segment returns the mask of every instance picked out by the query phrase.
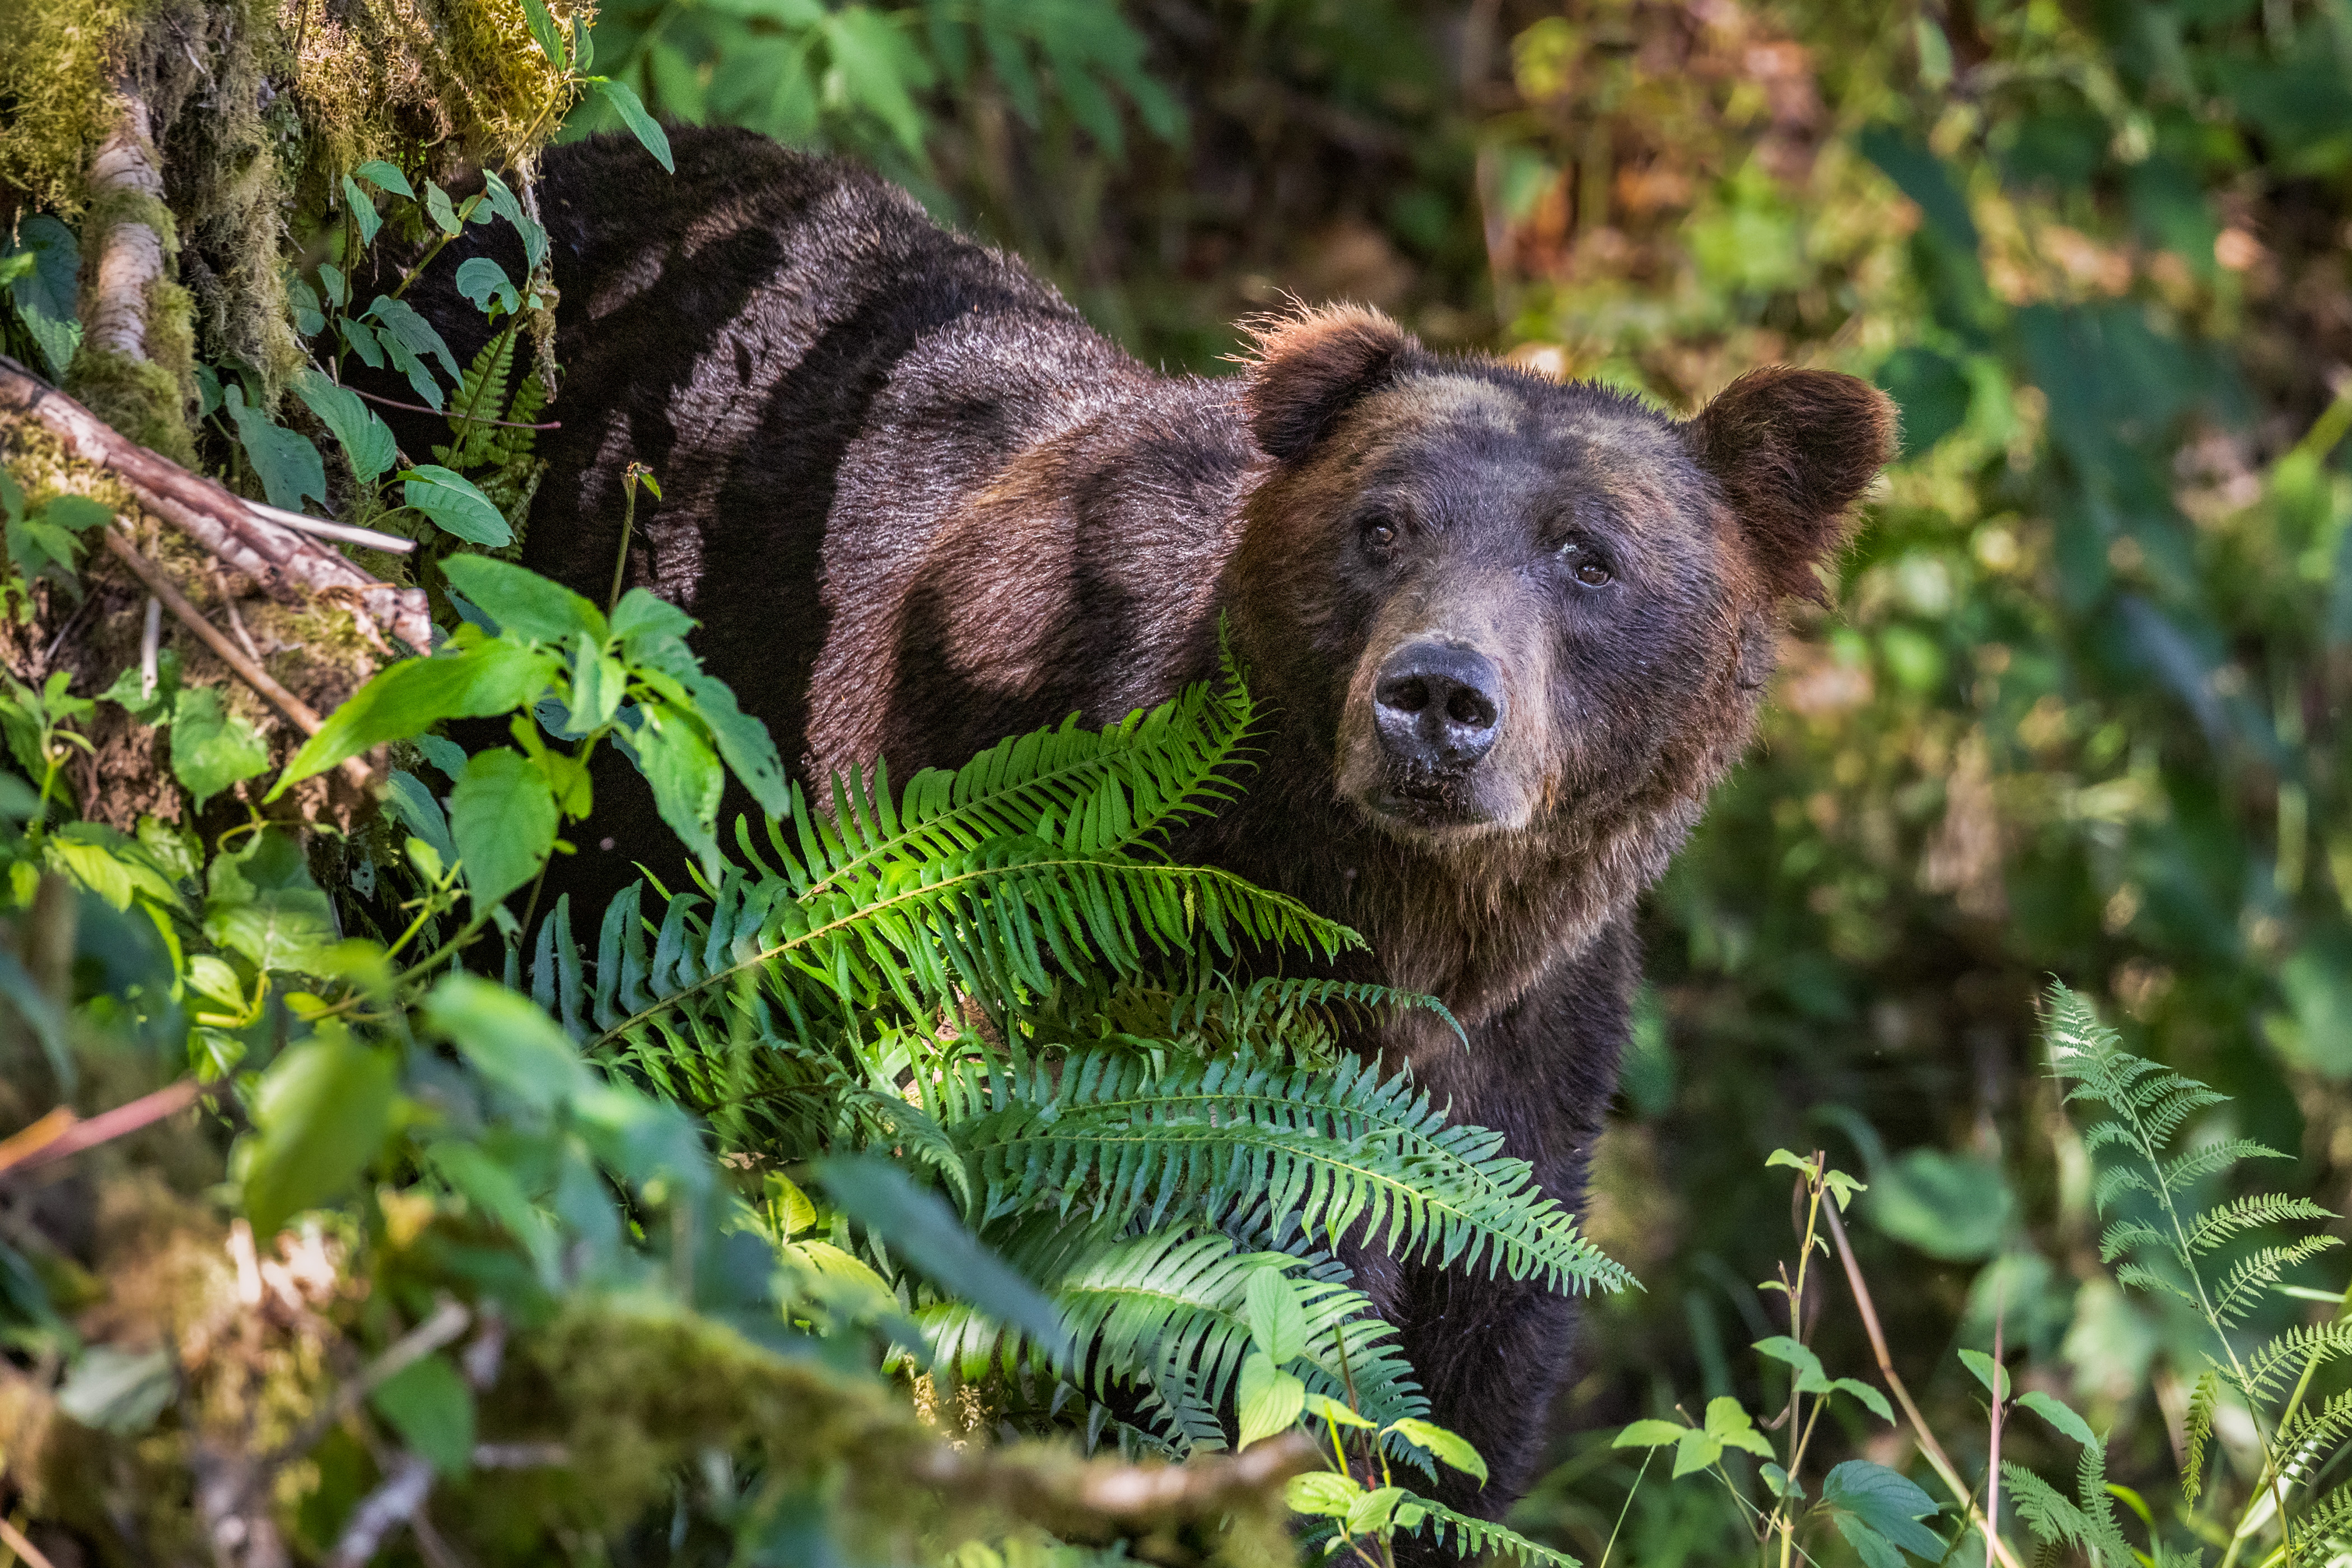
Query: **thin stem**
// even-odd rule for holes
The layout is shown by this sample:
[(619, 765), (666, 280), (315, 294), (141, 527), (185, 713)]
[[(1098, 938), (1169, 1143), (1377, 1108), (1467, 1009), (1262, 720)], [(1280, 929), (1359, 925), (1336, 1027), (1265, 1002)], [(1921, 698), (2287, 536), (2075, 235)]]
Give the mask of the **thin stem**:
[(2022, 1563), (1978, 1508), (1974, 1489), (1963, 1483), (1956, 1468), (1894, 1368), (1886, 1341), (1873, 1301), (1834, 1205), (1827, 1211), (1828, 1226), (1883, 1379), (1904, 1411), (1920, 1451), (1956, 1501), (1961, 1504), (1968, 1521), (1978, 1524), (2003, 1568), (2022, 1568)]
[(464, 226), (476, 207), (486, 198), (486, 191), (468, 197), (456, 212), (458, 226), (457, 233), (440, 235), (425, 254), (407, 272), (390, 294), (390, 299), (398, 300), (444, 248), (463, 232)]
[[(2005, 1280), (1996, 1277), (1996, 1319), (1993, 1354), (1994, 1372), (1992, 1380), (1988, 1465), (1986, 1512), (1988, 1519), (1997, 1520), (1999, 1507), (2000, 1456), (2003, 1410), (2005, 1301)], [(1987, 1537), (1986, 1568), (1994, 1568), (1995, 1559), (1990, 1536)]]
[(633, 531), (636, 492), (641, 478), (649, 471), (643, 465), (632, 462), (624, 469), (625, 505), (624, 522), (610, 589), (606, 613), (608, 616), (613, 613), (621, 595)]
[(1609, 1560), (1633, 1501), (1637, 1495), (1650, 1464), (1654, 1458), (1659, 1450), (1654, 1447), (1645, 1450), (1643, 1465), (1612, 1528), (1612, 1533), (1604, 1546), (1604, 1552), (1597, 1568), (1608, 1568)]
[(379, 405), (420, 413), (436, 414), (451, 420), (509, 428), (534, 430), (551, 430), (562, 428), (561, 422), (528, 423), (457, 414), (379, 395), (356, 387), (346, 387), (357, 395)]

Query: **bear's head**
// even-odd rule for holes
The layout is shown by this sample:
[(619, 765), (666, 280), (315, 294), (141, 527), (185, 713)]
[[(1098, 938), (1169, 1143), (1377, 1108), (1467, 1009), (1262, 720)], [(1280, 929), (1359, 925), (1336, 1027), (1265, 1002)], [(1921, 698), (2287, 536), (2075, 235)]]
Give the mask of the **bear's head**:
[(1673, 420), (1633, 397), (1590, 384), (1560, 384), (1496, 361), (1435, 355), (1377, 311), (1346, 307), (1295, 314), (1262, 327), (1242, 397), (1253, 433), (1273, 465), (1248, 501), (1229, 597), (1255, 684), (1284, 712), (1286, 731), (1325, 748), (1336, 793), (1390, 837), (1446, 858), (1492, 860), (1497, 848), (1535, 837), (1561, 853), (1617, 858), (1635, 882), (1653, 879), (1748, 737), (1771, 663), (1781, 598), (1823, 596), (1816, 568), (1841, 545), (1853, 504), (1893, 452), (1895, 409), (1879, 391), (1847, 374), (1773, 367), (1741, 377), (1689, 421)]

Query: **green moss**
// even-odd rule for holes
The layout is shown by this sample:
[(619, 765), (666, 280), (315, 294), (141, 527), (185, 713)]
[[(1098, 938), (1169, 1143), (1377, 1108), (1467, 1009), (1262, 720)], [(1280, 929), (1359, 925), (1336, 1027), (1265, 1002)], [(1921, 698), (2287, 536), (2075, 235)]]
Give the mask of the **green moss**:
[(114, 105), (107, 82), (116, 43), (142, 8), (129, 0), (12, 0), (0, 6), (0, 101), (10, 105), (0, 123), (0, 219), (29, 207), (77, 216), (84, 204), (83, 180), (89, 161), (110, 122)]
[(104, 422), (131, 440), (188, 467), (195, 462), (193, 442), (183, 412), (183, 381), (163, 365), (111, 351), (100, 351), (86, 343), (77, 352), (67, 378), (68, 390)]

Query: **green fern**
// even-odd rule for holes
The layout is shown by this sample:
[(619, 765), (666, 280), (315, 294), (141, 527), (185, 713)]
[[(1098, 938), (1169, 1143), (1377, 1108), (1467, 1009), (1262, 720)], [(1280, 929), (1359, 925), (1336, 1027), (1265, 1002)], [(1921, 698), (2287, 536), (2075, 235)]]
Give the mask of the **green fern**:
[(1403, 1531), (1417, 1536), (1424, 1527), (1440, 1547), (1448, 1547), (1468, 1562), (1484, 1557), (1501, 1558), (1533, 1568), (1581, 1568), (1578, 1560), (1533, 1541), (1496, 1522), (1465, 1515), (1430, 1500), (1416, 1498), (1412, 1504), (1423, 1511), (1423, 1523)]
[[(1083, 1366), (1058, 1368), (1099, 1400), (1116, 1384), (1147, 1393), (1146, 1409), (1161, 1419), (1179, 1456), (1225, 1447), (1220, 1414), (1251, 1342), (1243, 1300), (1250, 1277), (1261, 1268), (1297, 1268), (1303, 1260), (1284, 1253), (1250, 1250), (1234, 1237), (1187, 1224), (1129, 1237), (1099, 1225), (1076, 1230), (1048, 1215), (1024, 1227), (1026, 1235), (990, 1236), (1004, 1257), (1046, 1289), (1087, 1356)], [(1296, 1369), (1311, 1391), (1344, 1402), (1352, 1390), (1360, 1410), (1379, 1424), (1427, 1414), (1427, 1404), (1394, 1344), (1394, 1329), (1378, 1318), (1362, 1293), (1335, 1280), (1307, 1278), (1296, 1281), (1307, 1322), (1303, 1363)], [(1014, 1368), (1024, 1356), (1038, 1360), (1021, 1337), (960, 1305), (927, 1315), (935, 1353), (969, 1379)], [(1051, 1262), (1040, 1256), (1041, 1245), (1064, 1254)]]
[(1360, 1224), (1365, 1240), (1395, 1255), (1541, 1279), (1550, 1289), (1618, 1288), (1631, 1277), (1581, 1238), (1570, 1215), (1536, 1188), (1527, 1163), (1500, 1154), (1501, 1133), (1447, 1122), (1404, 1070), (1382, 1081), (1375, 1068), (1350, 1056), (1327, 1072), (1276, 1070), (1242, 1057), (1171, 1064), (1161, 1073), (1131, 1050), (1077, 1054), (1060, 1063), (967, 1064), (925, 1092), (976, 1169), (984, 1220), (1046, 1202), (1061, 1212), (1145, 1213), (1150, 1225), (1189, 1205), (1213, 1223), (1263, 1205), (1279, 1237), (1292, 1226), (1307, 1235), (1348, 1234)]
[(451, 434), (449, 442), (430, 448), (436, 461), (455, 470), (478, 468), (489, 462), (499, 427), (488, 421), (498, 418), (506, 403), (517, 338), (511, 330), (496, 333), (475, 356), (448, 401), (446, 417)]

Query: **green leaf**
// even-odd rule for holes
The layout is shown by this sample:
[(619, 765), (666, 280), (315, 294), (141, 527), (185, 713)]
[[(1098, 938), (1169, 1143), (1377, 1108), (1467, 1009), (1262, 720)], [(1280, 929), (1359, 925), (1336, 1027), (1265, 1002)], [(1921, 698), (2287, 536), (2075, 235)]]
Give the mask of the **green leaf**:
[(462, 1475), (468, 1468), (475, 1440), (476, 1416), (473, 1392), (447, 1355), (437, 1352), (417, 1360), (379, 1385), (370, 1394), (370, 1404), (399, 1435), (404, 1446), (446, 1476)]
[(1985, 1258), (2000, 1248), (2010, 1224), (2014, 1203), (1998, 1163), (1977, 1155), (1958, 1155), (1924, 1148), (1912, 1150), (1877, 1172), (1874, 1189), (1863, 1206), (1864, 1214), (1880, 1230), (1936, 1258), (1959, 1261)]
[(1864, 1568), (1904, 1568), (1904, 1555), (1885, 1538), (1852, 1512), (1835, 1511), (1832, 1517), (1840, 1533), (1853, 1549)]
[(1710, 1401), (1706, 1413), (1705, 1429), (1726, 1447), (1736, 1447), (1763, 1458), (1771, 1459), (1774, 1452), (1769, 1441), (1755, 1428), (1752, 1419), (1734, 1396), (1723, 1395)]
[(1675, 1479), (1706, 1469), (1720, 1458), (1724, 1444), (1701, 1429), (1690, 1428), (1685, 1430), (1677, 1443), (1672, 1475)]
[(32, 264), (17, 273), (8, 284), (18, 314), (47, 363), (50, 380), (62, 383), (83, 334), (78, 317), (79, 245), (73, 231), (54, 216), (39, 213), (22, 219), (16, 238)]
[(311, 877), (299, 847), (286, 834), (272, 829), (257, 835), (241, 848), (216, 856), (208, 871), (208, 896), (203, 917), (203, 931), (214, 943), (239, 953), (262, 970), (314, 973), (338, 938), (331, 901)]
[(1350, 1534), (1377, 1536), (1388, 1531), (1399, 1507), (1410, 1495), (1402, 1488), (1385, 1486), (1366, 1492), (1356, 1500), (1346, 1519), (1345, 1527)]
[(1811, 1160), (1799, 1155), (1785, 1148), (1776, 1148), (1766, 1161), (1766, 1169), (1784, 1167), (1796, 1169), (1810, 1179), (1817, 1179), (1819, 1173), (1817, 1167)]
[(646, 704), (637, 709), (646, 719), (630, 737), (639, 771), (651, 786), (659, 816), (686, 846), (708, 866), (719, 858), (714, 825), (725, 779), (718, 757), (701, 732), (681, 710), (664, 704)]
[(1850, 1460), (1834, 1467), (1822, 1482), (1822, 1498), (1825, 1505), (1850, 1513), (1893, 1544), (1930, 1563), (1941, 1562), (1948, 1543), (1916, 1521), (1937, 1513), (1934, 1500), (1914, 1483), (1891, 1468), (1865, 1461)]
[(152, 1426), (177, 1393), (176, 1369), (171, 1352), (163, 1349), (133, 1353), (100, 1344), (84, 1352), (55, 1395), (58, 1408), (79, 1425), (121, 1437), (133, 1436)]
[(702, 672), (698, 667), (677, 677), (693, 700), (696, 713), (709, 728), (721, 756), (766, 814), (782, 818), (790, 813), (791, 784), (765, 724), (756, 717), (740, 712), (730, 688), (717, 678)]
[(2084, 1419), (2053, 1395), (2039, 1390), (2032, 1390), (2020, 1396), (2017, 1403), (2023, 1407), (2034, 1411), (2062, 1433), (2085, 1447), (2097, 1448), (2103, 1446)]
[(1776, 1498), (1794, 1497), (1803, 1499), (1809, 1496), (1801, 1482), (1793, 1481), (1779, 1463), (1767, 1463), (1761, 1467), (1760, 1472), (1768, 1486)]
[(293, 784), (390, 740), (418, 734), (446, 719), (494, 716), (529, 706), (544, 694), (561, 667), (555, 656), (504, 640), (491, 640), (470, 647), (399, 662), (380, 672), (336, 710), (290, 761), (267, 799), (275, 799)]
[(115, 514), (111, 508), (90, 497), (72, 494), (61, 494), (53, 497), (45, 504), (40, 515), (46, 522), (77, 534), (103, 526), (111, 521)]
[(592, 1092), (601, 1082), (580, 1057), (579, 1048), (544, 1011), (522, 995), (473, 974), (453, 973), (444, 978), (425, 999), (421, 1015), (429, 1032), (454, 1044), (475, 1069), (522, 1103), (543, 1113)]
[[(602, 726), (613, 719), (625, 693), (628, 675), (620, 661), (604, 652), (586, 632), (574, 635), (572, 650), (570, 716), (572, 729), (582, 731)], [(781, 816), (783, 812), (770, 813)]]
[(892, 1162), (869, 1155), (834, 1155), (815, 1163), (815, 1173), (839, 1208), (870, 1230), (917, 1270), (1003, 1323), (1020, 1328), (1055, 1356), (1068, 1353), (1068, 1335), (1055, 1305), (966, 1229), (941, 1197), (918, 1185)]
[(378, 323), (380, 334), (387, 343), (395, 342), (420, 358), (429, 353), (439, 360), (452, 382), (462, 380), (462, 371), (445, 341), (425, 318), (404, 301), (378, 294), (364, 314)]
[(2011, 1395), (2010, 1379), (2005, 1368), (1983, 1352), (1963, 1348), (1958, 1353), (1967, 1367), (1997, 1403), (2006, 1403)]
[(1453, 1468), (1475, 1477), (1483, 1486), (1489, 1477), (1488, 1466), (1476, 1448), (1465, 1438), (1449, 1429), (1419, 1418), (1404, 1417), (1391, 1423), (1389, 1428)]
[(291, 1047), (265, 1072), (250, 1105), (255, 1127), (243, 1160), (244, 1204), (257, 1237), (267, 1242), (294, 1214), (340, 1196), (373, 1159), (390, 1129), (397, 1067), (393, 1053), (366, 1047), (337, 1031)]
[(1376, 1424), (1359, 1414), (1345, 1404), (1329, 1396), (1309, 1391), (1305, 1409), (1309, 1415), (1344, 1426), (1355, 1428), (1372, 1428)]
[(415, 192), (408, 180), (395, 166), (380, 160), (371, 160), (361, 164), (355, 172), (357, 178), (366, 181), (383, 190), (412, 200), (415, 199)]
[(1636, 1420), (1623, 1429), (1612, 1442), (1612, 1447), (1639, 1447), (1651, 1448), (1678, 1444), (1693, 1428), (1679, 1423), (1657, 1419)]
[(523, 9), (529, 29), (549, 63), (560, 71), (568, 67), (560, 33), (543, 0), (523, 0)]
[(499, 746), (472, 756), (448, 800), (450, 828), (477, 910), (485, 910), (532, 879), (552, 852), (558, 826), (557, 806), (545, 773), (532, 760), (513, 750)]
[(622, 82), (605, 77), (590, 78), (591, 89), (616, 113), (641, 143), (668, 173), (675, 173), (675, 165), (668, 140), (662, 127), (646, 110), (635, 91)]
[(1289, 1430), (1304, 1412), (1306, 1388), (1300, 1379), (1282, 1370), (1263, 1351), (1252, 1351), (1243, 1362), (1236, 1384), (1238, 1426), (1237, 1448), (1246, 1448), (1257, 1441)]
[(1893, 1410), (1884, 1394), (1874, 1386), (1853, 1378), (1838, 1378), (1832, 1383), (1832, 1391), (1846, 1394), (1858, 1400), (1882, 1420), (1892, 1422)]
[(255, 472), (263, 484), (268, 505), (299, 513), (306, 496), (324, 503), (327, 492), (323, 461), (310, 438), (270, 422), (262, 413), (247, 405), (241, 387), (231, 382), (224, 389), (226, 407), (236, 429), (236, 437)]
[[(511, 530), (502, 512), (470, 481), (446, 468), (427, 464), (402, 471), (404, 503), (424, 513), (443, 531), (469, 542), (499, 549), (512, 542)], [(468, 558), (451, 557), (450, 565)]]
[(340, 180), (340, 185), (349, 213), (357, 225), (359, 240), (362, 246), (371, 245), (380, 229), (382, 221), (373, 200), (349, 174)]
[(444, 235), (454, 237), (460, 232), (462, 226), (446, 191), (438, 185), (428, 182), (424, 201), (425, 210), (432, 222)]
[(1256, 1347), (1280, 1367), (1302, 1354), (1307, 1330), (1305, 1313), (1285, 1268), (1269, 1264), (1255, 1270), (1250, 1277), (1244, 1298), (1245, 1310)]
[(457, 553), (444, 563), (449, 581), (470, 601), (498, 623), (502, 633), (532, 641), (567, 642), (576, 635), (585, 635), (601, 647), (608, 634), (605, 617), (583, 596), (524, 567), (486, 556)]
[(1790, 1365), (1797, 1374), (1797, 1388), (1803, 1392), (1819, 1394), (1830, 1392), (1832, 1385), (1816, 1354), (1797, 1341), (1784, 1335), (1771, 1337), (1755, 1343), (1753, 1348), (1760, 1353)]
[(213, 795), (265, 770), (269, 763), (267, 740), (247, 721), (226, 709), (216, 689), (197, 687), (182, 690), (175, 704), (170, 731), (170, 755), (173, 773), (190, 792), (199, 812)]
[(520, 294), (501, 266), (492, 258), (478, 256), (467, 259), (459, 265), (454, 280), (457, 290), (478, 309), (487, 312), (494, 299), (507, 313), (514, 313), (520, 307)]
[(681, 609), (643, 588), (632, 588), (623, 595), (613, 611), (609, 633), (620, 642), (624, 658), (634, 662), (646, 662), (653, 647), (664, 639), (681, 638), (698, 624)]
[(343, 450), (357, 482), (363, 487), (372, 485), (397, 460), (397, 442), (387, 426), (353, 391), (334, 383), (318, 370), (307, 370), (292, 384), (296, 394), (331, 432)]
[(1345, 1519), (1364, 1494), (1364, 1489), (1350, 1477), (1332, 1470), (1310, 1471), (1292, 1478), (1286, 1485), (1285, 1500), (1293, 1510), (1306, 1515)]

